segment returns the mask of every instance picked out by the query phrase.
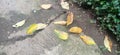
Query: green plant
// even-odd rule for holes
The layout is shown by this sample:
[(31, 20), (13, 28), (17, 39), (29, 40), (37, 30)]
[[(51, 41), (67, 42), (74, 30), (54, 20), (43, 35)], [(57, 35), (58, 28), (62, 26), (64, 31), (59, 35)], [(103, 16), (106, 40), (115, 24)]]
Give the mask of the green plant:
[(116, 38), (119, 42), (120, 40), (120, 0), (72, 0), (74, 1), (78, 4), (80, 5), (85, 4), (89, 6), (89, 8), (93, 9), (94, 10), (97, 17), (97, 19), (100, 23), (100, 26), (104, 29), (110, 30), (112, 33), (116, 35)]

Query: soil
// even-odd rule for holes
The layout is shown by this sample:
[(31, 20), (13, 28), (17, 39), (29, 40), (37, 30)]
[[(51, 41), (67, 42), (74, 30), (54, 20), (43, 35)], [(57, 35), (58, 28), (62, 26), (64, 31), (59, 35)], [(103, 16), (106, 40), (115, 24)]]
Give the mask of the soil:
[[(104, 55), (117, 55), (116, 50), (117, 52), (118, 46), (118, 44), (114, 37), (115, 37), (115, 36), (105, 30), (101, 30), (98, 23), (97, 24), (98, 20), (96, 23), (96, 20), (94, 17), (95, 17), (94, 12), (91, 12), (93, 11), (89, 9), (85, 9), (81, 7), (76, 4), (75, 4), (71, 7), (74, 9), (70, 9), (77, 14), (75, 14), (76, 16), (76, 18), (78, 18), (84, 21), (80, 21), (76, 19), (75, 22), (77, 22), (79, 26), (83, 28), (85, 32), (85, 34), (89, 35), (95, 40), (99, 47), (102, 46), (104, 46), (104, 36), (107, 35), (108, 35), (113, 43), (112, 52), (106, 51), (108, 50), (103, 51), (101, 50), (103, 54)], [(95, 23), (90, 23), (90, 20), (94, 20), (95, 22)], [(99, 32), (94, 32), (97, 31)], [(81, 15), (83, 16), (80, 16)]]

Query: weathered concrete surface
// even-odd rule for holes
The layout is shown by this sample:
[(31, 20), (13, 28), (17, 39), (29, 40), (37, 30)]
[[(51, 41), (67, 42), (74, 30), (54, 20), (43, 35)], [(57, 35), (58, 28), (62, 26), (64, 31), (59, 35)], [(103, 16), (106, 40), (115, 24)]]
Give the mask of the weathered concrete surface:
[[(19, 0), (1, 0), (0, 5), (1, 9), (0, 10), (0, 29), (0, 55), (102, 55), (100, 50), (99, 49), (97, 45), (93, 46), (89, 46), (83, 43), (83, 42), (79, 37), (79, 35), (75, 34), (73, 34), (69, 33), (69, 39), (66, 41), (61, 40), (55, 35), (53, 30), (56, 29), (68, 32), (67, 30), (71, 27), (59, 26), (61, 25), (55, 25), (52, 23), (43, 30), (36, 32), (37, 33), (31, 36), (27, 36), (25, 33), (28, 26), (33, 23), (38, 23), (43, 22), (41, 23), (46, 23), (48, 19), (52, 17), (56, 17), (57, 14), (61, 13), (62, 9), (58, 4), (58, 1), (56, 0)], [(17, 22), (24, 19), (28, 20), (27, 21), (23, 27), (17, 28), (12, 28), (12, 25)], [(53, 7), (49, 10), (44, 10), (40, 8), (40, 5), (44, 3), (49, 3), (53, 4)], [(65, 20), (66, 18), (66, 14), (63, 14), (55, 20), (53, 21), (60, 20)], [(78, 25), (79, 27), (78, 23), (76, 24), (70, 25), (73, 26)], [(80, 20), (82, 19), (78, 19), (76, 20)], [(76, 9), (75, 11), (77, 11)], [(6, 12), (3, 12), (4, 11)]]

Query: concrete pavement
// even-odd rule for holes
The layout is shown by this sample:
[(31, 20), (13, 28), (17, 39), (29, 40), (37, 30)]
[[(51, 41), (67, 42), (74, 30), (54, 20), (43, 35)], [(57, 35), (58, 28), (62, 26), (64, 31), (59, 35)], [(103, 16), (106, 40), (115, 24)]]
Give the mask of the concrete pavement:
[[(102, 54), (97, 45), (93, 46), (89, 46), (84, 43), (79, 37), (79, 35), (73, 34), (69, 34), (69, 39), (66, 41), (60, 40), (55, 34), (53, 30), (56, 29), (62, 30), (67, 32), (67, 31), (70, 27), (61, 26), (59, 25), (55, 25), (52, 23), (43, 30), (40, 31), (35, 34), (36, 35), (28, 36), (25, 33), (25, 32), (28, 26), (33, 23), (38, 23), (43, 22), (41, 23), (46, 23), (49, 18), (53, 18), (60, 14), (61, 12), (66, 11), (62, 9), (58, 3), (60, 2), (57, 0), (1, 0), (0, 5), (0, 55), (102, 55)], [(17, 22), (24, 19), (27, 21), (24, 26), (17, 28), (12, 28), (12, 25)], [(45, 4), (43, 3), (48, 3), (53, 4), (52, 8), (48, 10), (41, 9), (40, 6), (41, 4)], [(61, 17), (56, 17), (58, 18), (53, 21), (62, 20), (66, 20), (66, 13), (63, 14), (59, 16)], [(75, 13), (79, 10), (72, 10), (75, 14), (75, 16), (80, 15), (82, 14), (80, 14)], [(72, 25), (71, 26), (79, 25), (80, 24), (76, 23)], [(76, 20), (80, 20), (82, 19), (78, 19)], [(7, 38), (10, 37), (11, 39)], [(82, 9), (81, 13), (83, 11)], [(83, 21), (85, 21), (84, 18)]]

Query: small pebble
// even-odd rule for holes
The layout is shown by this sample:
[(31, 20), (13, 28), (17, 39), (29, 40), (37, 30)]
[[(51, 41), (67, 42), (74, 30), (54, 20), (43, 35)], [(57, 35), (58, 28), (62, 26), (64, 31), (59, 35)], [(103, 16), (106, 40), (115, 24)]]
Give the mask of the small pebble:
[(33, 10), (34, 13), (36, 13), (36, 10)]
[(10, 34), (9, 30), (7, 33)]
[(82, 12), (85, 13), (85, 11)]

